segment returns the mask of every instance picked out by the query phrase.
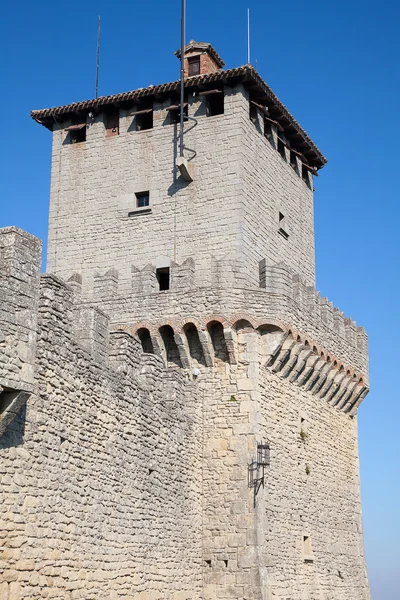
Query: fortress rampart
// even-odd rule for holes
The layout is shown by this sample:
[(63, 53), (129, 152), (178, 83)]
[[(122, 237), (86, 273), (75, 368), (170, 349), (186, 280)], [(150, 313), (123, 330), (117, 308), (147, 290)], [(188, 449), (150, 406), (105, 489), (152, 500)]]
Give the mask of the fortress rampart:
[(206, 331), (208, 325), (215, 321), (221, 322), (226, 330), (231, 329), (239, 321), (246, 318), (256, 330), (268, 324), (273, 324), (290, 333), (292, 337), (312, 348), (332, 364), (346, 371), (368, 383), (368, 343), (365, 330), (332, 305), (327, 298), (321, 298), (314, 288), (306, 285), (283, 264), (268, 266), (262, 260), (260, 264), (260, 289), (241, 288), (236, 259), (214, 260), (208, 283), (197, 287), (195, 260), (190, 258), (181, 265), (171, 262), (171, 283), (169, 291), (160, 291), (155, 266), (150, 264), (141, 269), (132, 266), (131, 292), (126, 295), (126, 284), (120, 289), (118, 271), (113, 269), (104, 274), (95, 275), (93, 292), (88, 299), (85, 284), (79, 274), (72, 274), (69, 280), (84, 305), (99, 305), (112, 316), (112, 326), (135, 334), (140, 329), (147, 329), (152, 337), (156, 354), (159, 344), (156, 339), (162, 326), (169, 324), (177, 335), (182, 335), (188, 323), (194, 323), (199, 331)]

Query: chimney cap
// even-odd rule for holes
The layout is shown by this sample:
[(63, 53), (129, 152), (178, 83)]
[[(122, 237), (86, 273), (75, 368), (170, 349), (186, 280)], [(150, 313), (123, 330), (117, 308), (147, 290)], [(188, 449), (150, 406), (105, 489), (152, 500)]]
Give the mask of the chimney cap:
[[(195, 40), (191, 40), (185, 47), (185, 55), (190, 52), (195, 51), (205, 52), (209, 54), (219, 68), (221, 68), (226, 64), (219, 55), (211, 44), (206, 42), (196, 42)], [(181, 49), (178, 49), (175, 54), (179, 59), (181, 54)]]

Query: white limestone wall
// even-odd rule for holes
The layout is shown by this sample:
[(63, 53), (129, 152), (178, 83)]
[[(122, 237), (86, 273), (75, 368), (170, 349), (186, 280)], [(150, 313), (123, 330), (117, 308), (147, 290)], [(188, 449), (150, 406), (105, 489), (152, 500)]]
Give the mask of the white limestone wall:
[[(217, 358), (212, 374), (204, 374), (204, 461), (203, 475), (204, 505), (203, 527), (204, 561), (204, 599), (230, 598), (252, 600), (285, 600), (289, 599), (317, 600), (369, 600), (370, 596), (364, 558), (359, 479), (356, 419), (328, 405), (321, 399), (274, 373), (266, 367), (266, 356), (270, 351), (270, 333), (258, 334), (243, 320), (236, 328), (237, 366)], [(249, 463), (257, 457), (257, 443), (268, 440), (270, 446), (270, 466), (265, 469), (264, 487), (260, 487), (254, 507), (254, 489), (249, 487), (248, 474)], [(310, 549), (305, 546), (304, 537), (310, 539)]]
[[(91, 290), (94, 272), (115, 268), (120, 272), (120, 282), (130, 289), (131, 264), (141, 268), (150, 263), (176, 259), (179, 263), (192, 256), (196, 256), (199, 280), (210, 271), (211, 256), (234, 255), (237, 251), (239, 219), (239, 205), (242, 186), (241, 167), (241, 139), (239, 133), (239, 123), (241, 108), (241, 95), (227, 88), (225, 99), (225, 115), (209, 117), (205, 115), (205, 99), (190, 97), (189, 114), (198, 119), (198, 124), (185, 139), (185, 143), (198, 153), (194, 161), (195, 181), (189, 185), (176, 178), (175, 163), (177, 126), (168, 124), (168, 113), (166, 109), (170, 102), (154, 105), (154, 129), (136, 132), (131, 130), (134, 118), (121, 109), (120, 132), (118, 136), (106, 138), (101, 114), (87, 129), (87, 142), (80, 144), (65, 144), (67, 134), (55, 126), (53, 137), (53, 154), (47, 270), (67, 279), (75, 271), (82, 272), (86, 290)], [(151, 214), (128, 217), (128, 212), (135, 210), (135, 192), (150, 190)]]
[[(313, 192), (301, 178), (301, 164), (299, 160), (297, 173), (289, 164), (290, 156), (286, 149), (286, 162), (277, 150), (277, 130), (273, 127), (273, 139), (272, 144), (264, 135), (263, 115), (258, 110), (258, 120), (255, 125), (248, 117), (248, 93), (244, 92), (242, 102), (242, 119), (241, 128), (243, 179), (244, 185), (241, 207), (240, 231), (241, 235), (240, 244), (251, 268), (251, 273), (256, 272), (259, 261), (265, 257), (268, 265), (283, 261), (294, 272), (299, 274), (306, 284), (315, 286), (314, 217), (314, 205)], [(287, 239), (279, 233), (279, 213), (284, 214), (284, 229), (288, 235)]]

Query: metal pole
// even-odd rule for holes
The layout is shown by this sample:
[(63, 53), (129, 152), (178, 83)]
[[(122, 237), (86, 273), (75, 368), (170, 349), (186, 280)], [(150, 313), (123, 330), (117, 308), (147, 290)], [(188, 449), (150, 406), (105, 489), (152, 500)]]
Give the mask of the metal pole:
[(95, 97), (98, 98), (99, 78), (99, 69), (100, 49), (100, 16), (98, 16), (98, 22), (97, 41), (97, 45), (96, 66), (96, 82)]
[(182, 0), (181, 27), (181, 65), (180, 80), (181, 84), (180, 95), (180, 157), (184, 157), (184, 145), (183, 141), (184, 125), (184, 67), (185, 35), (186, 13), (186, 0)]
[(247, 63), (250, 64), (250, 10), (248, 7), (247, 12), (247, 30), (248, 46), (247, 51), (248, 49), (247, 55), (248, 53), (248, 58)]

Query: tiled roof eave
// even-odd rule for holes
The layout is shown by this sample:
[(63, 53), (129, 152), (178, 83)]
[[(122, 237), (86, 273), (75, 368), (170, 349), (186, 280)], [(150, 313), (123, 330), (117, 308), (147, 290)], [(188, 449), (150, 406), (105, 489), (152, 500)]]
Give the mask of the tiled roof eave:
[[(269, 98), (275, 108), (286, 118), (290, 125), (303, 140), (304, 144), (308, 147), (308, 153), (313, 154), (315, 158), (314, 163), (317, 168), (321, 168), (327, 161), (315, 144), (273, 92), (254, 69), (249, 64), (244, 66), (228, 70), (219, 70), (215, 72), (194, 77), (190, 77), (185, 80), (185, 87), (188, 89), (215, 82), (225, 82), (233, 80), (241, 81), (245, 84), (250, 82)], [(137, 89), (132, 91), (98, 98), (62, 106), (39, 110), (31, 110), (31, 117), (48, 128), (52, 129), (51, 119), (57, 120), (62, 116), (64, 121), (74, 113), (85, 113), (112, 104), (139, 100), (140, 98), (177, 92), (181, 83), (177, 80), (169, 83)]]

